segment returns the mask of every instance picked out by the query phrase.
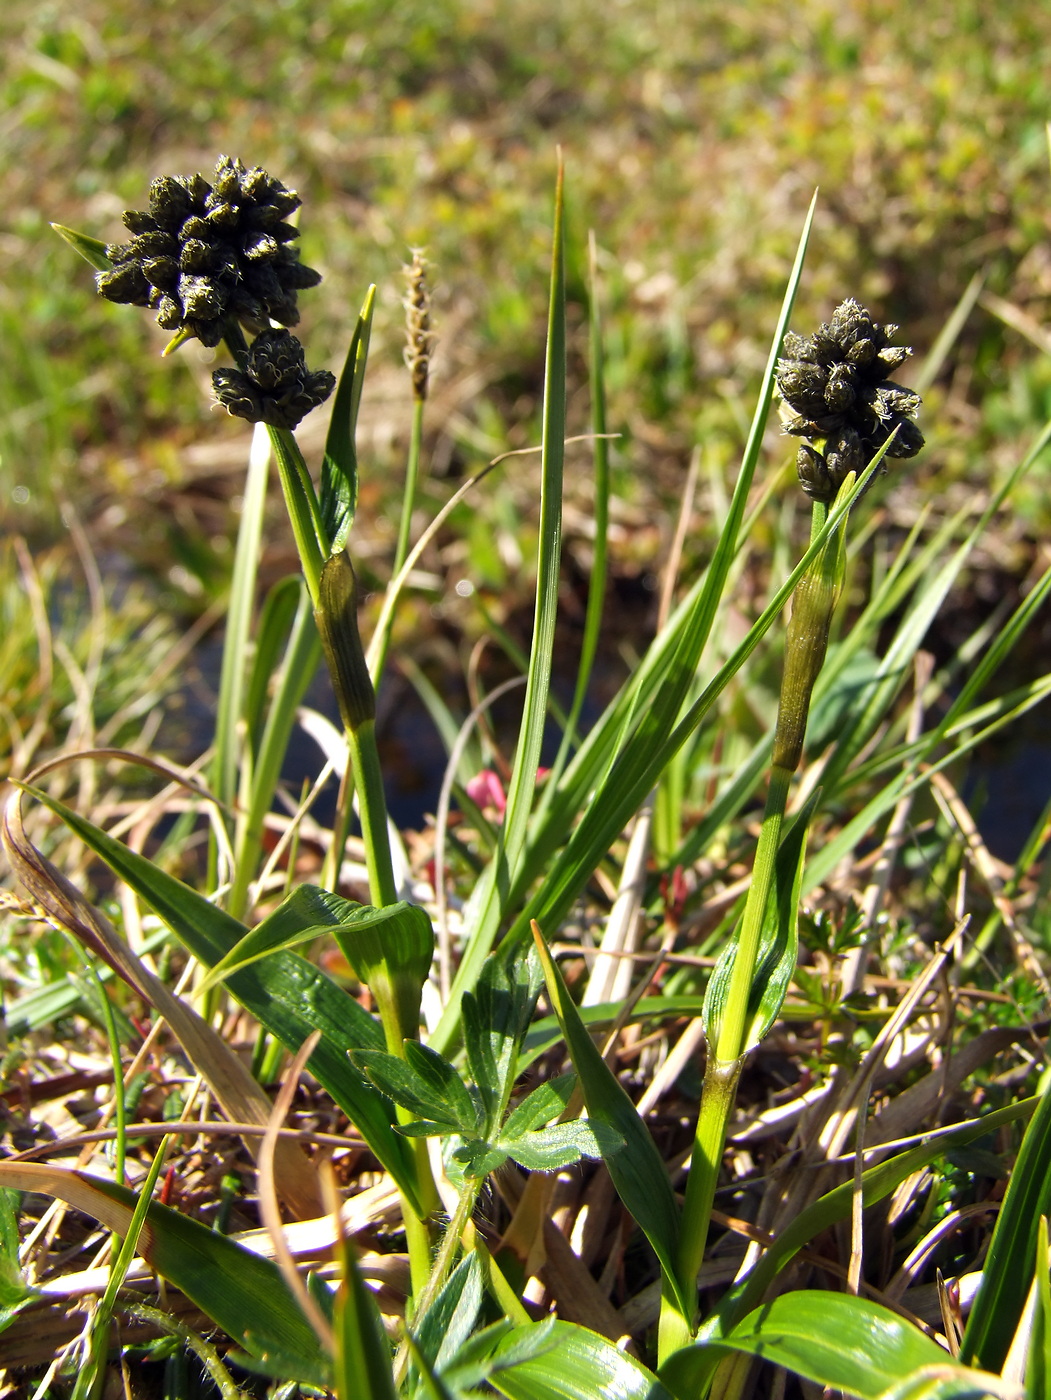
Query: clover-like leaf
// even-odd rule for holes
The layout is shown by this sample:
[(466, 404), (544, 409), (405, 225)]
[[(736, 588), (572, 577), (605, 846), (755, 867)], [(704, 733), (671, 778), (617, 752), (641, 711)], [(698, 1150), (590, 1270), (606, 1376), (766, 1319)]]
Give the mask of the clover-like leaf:
[(513, 1140), (501, 1136), (498, 1146), (520, 1165), (530, 1170), (554, 1171), (578, 1162), (582, 1157), (595, 1158), (608, 1158), (625, 1146), (624, 1138), (602, 1122), (592, 1124), (582, 1118), (570, 1122), (557, 1124), (537, 1131), (527, 1133)]
[(430, 1120), (449, 1132), (462, 1132), (463, 1128), (443, 1097), (435, 1092), (430, 1081), (419, 1074), (403, 1059), (384, 1051), (366, 1050), (352, 1055), (353, 1062), (381, 1092), (421, 1120)]
[(529, 1093), (507, 1118), (500, 1137), (506, 1140), (516, 1139), (548, 1123), (565, 1111), (577, 1082), (576, 1072), (570, 1071), (543, 1083)]

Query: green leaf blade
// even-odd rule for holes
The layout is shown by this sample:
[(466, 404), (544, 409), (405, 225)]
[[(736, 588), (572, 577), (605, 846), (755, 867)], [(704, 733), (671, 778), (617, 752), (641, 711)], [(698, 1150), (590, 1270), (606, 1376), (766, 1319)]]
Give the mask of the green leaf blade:
[(584, 1095), (593, 1125), (601, 1122), (622, 1139), (626, 1146), (606, 1161), (619, 1196), (654, 1249), (668, 1285), (674, 1288), (685, 1316), (693, 1310), (679, 1292), (675, 1267), (679, 1227), (679, 1213), (662, 1158), (650, 1133), (626, 1092), (603, 1061), (566, 989), (564, 981), (542, 938), (536, 935), (536, 943), (547, 984), (548, 995), (559, 1022)]
[(951, 1357), (921, 1331), (890, 1310), (865, 1299), (818, 1290), (785, 1294), (751, 1313), (722, 1342), (683, 1349), (662, 1366), (662, 1376), (681, 1396), (699, 1392), (709, 1360), (703, 1354), (710, 1349), (738, 1351), (783, 1367), (819, 1385), (843, 1391), (862, 1400), (877, 1400), (892, 1385), (907, 1381), (926, 1367), (952, 1367)]

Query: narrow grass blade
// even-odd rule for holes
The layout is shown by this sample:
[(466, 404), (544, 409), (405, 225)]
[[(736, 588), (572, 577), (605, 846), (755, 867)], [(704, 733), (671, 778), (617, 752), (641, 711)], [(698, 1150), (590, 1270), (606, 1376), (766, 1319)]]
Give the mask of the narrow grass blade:
[[(274, 1263), (166, 1207), (151, 1202), (137, 1245), (142, 1258), (193, 1302), (252, 1357), (263, 1363), (271, 1353), (281, 1357), (294, 1368), (289, 1378), (323, 1386), (328, 1378), (327, 1360), (319, 1354), (318, 1341)], [(121, 1237), (128, 1233), (138, 1197), (128, 1188), (71, 1169), (37, 1163), (0, 1162), (0, 1183), (20, 1191), (41, 1192), (59, 1198), (92, 1216)]]
[(562, 496), (566, 410), (566, 312), (563, 171), (560, 163), (556, 188), (545, 380), (536, 604), (523, 714), (508, 793), (500, 844), (484, 875), (477, 904), (478, 912), (442, 1018), (431, 1039), (436, 1049), (447, 1049), (456, 1029), (463, 991), (473, 986), (495, 938), (510, 888), (524, 850), (548, 708), (561, 558)]
[(212, 764), (212, 786), (222, 803), (231, 807), (237, 794), (239, 761), (238, 728), (244, 715), (245, 661), (249, 649), (269, 473), (270, 441), (265, 426), (255, 424), (245, 484), (225, 631), (215, 732), (215, 753)]
[(274, 585), (266, 595), (259, 617), (255, 641), (255, 653), (245, 695), (243, 710), (248, 738), (254, 760), (260, 749), (272, 682), (280, 667), (281, 654), (287, 647), (298, 606), (303, 583), (298, 576), (287, 576)]
[(334, 1376), (338, 1400), (396, 1400), (389, 1345), (376, 1301), (364, 1282), (350, 1249), (343, 1250), (344, 1275), (337, 1297), (334, 1312), (334, 1325), (337, 1347)]
[(546, 1345), (536, 1347), (533, 1354), (515, 1362), (515, 1353), (527, 1345), (540, 1324), (516, 1328), (502, 1340), (492, 1357), (492, 1368), (486, 1378), (491, 1386), (510, 1400), (595, 1400), (596, 1396), (615, 1397), (619, 1400), (677, 1400), (671, 1391), (647, 1368), (606, 1339), (587, 1329), (567, 1322), (555, 1322), (550, 1328)]
[(333, 401), (320, 482), (320, 505), (322, 521), (333, 553), (343, 551), (353, 523), (358, 493), (358, 476), (355, 435), (364, 379), (377, 287), (370, 286), (357, 321)]
[(1049, 1261), (1048, 1224), (1045, 1216), (1038, 1223), (1038, 1232), (1035, 1267), (1036, 1303), (1031, 1334), (1026, 1361), (1026, 1400), (1048, 1400), (1051, 1395), (1051, 1265)]
[(693, 1304), (681, 1296), (676, 1280), (675, 1265), (680, 1217), (665, 1167), (654, 1140), (627, 1093), (604, 1062), (569, 995), (558, 968), (541, 936), (534, 934), (543, 968), (549, 997), (558, 1020), (592, 1120), (610, 1127), (627, 1145), (605, 1161), (621, 1200), (647, 1237), (658, 1257), (667, 1285), (674, 1289), (683, 1315), (692, 1315)]
[[(820, 790), (816, 790), (781, 842), (776, 859), (773, 879), (763, 916), (755, 967), (748, 998), (747, 1013), (740, 1054), (747, 1053), (764, 1038), (780, 1012), (797, 961), (799, 892), (809, 824), (820, 796)], [(739, 921), (734, 936), (723, 951), (709, 981), (705, 1001), (705, 1032), (710, 1046), (718, 1044), (722, 1018), (732, 979), (735, 960), (743, 923)]]
[(321, 660), (321, 646), (307, 589), (300, 583), (299, 603), (285, 652), (276, 692), (272, 697), (254, 759), (244, 822), (239, 826), (232, 885), (227, 900), (227, 909), (238, 919), (246, 912), (250, 883), (256, 877), (265, 819), (270, 810), (299, 706)]
[(720, 1343), (682, 1349), (661, 1368), (662, 1378), (681, 1396), (700, 1394), (708, 1362), (703, 1351), (738, 1351), (782, 1367), (819, 1385), (867, 1400), (877, 1400), (890, 1385), (905, 1381), (924, 1368), (951, 1365), (948, 1355), (919, 1329), (885, 1307), (865, 1299), (819, 1290), (788, 1293), (753, 1311)]
[(983, 1278), (961, 1342), (961, 1361), (999, 1372), (1016, 1331), (1032, 1281), (1040, 1218), (1051, 1212), (1051, 1093), (1045, 1091), (1024, 1136), (998, 1217), (983, 1269)]
[(607, 576), (610, 485), (610, 444), (607, 432), (605, 369), (596, 246), (593, 232), (589, 237), (589, 378), (591, 401), (591, 425), (593, 436), (594, 494), (592, 511), (594, 530), (593, 552), (588, 583), (588, 595), (574, 693), (559, 750), (548, 776), (542, 812), (548, 795), (556, 789), (577, 736), (576, 730), (587, 694), (601, 631)]
[[(587, 869), (573, 878), (582, 883), (594, 868), (591, 853), (601, 846), (599, 860), (638, 807), (676, 750), (664, 751), (661, 741), (674, 729), (706, 643), (734, 559), (774, 393), (777, 360), (795, 300), (815, 210), (816, 194), (805, 220), (772, 342), (729, 511), (711, 562), (652, 645), (632, 682), (622, 689), (589, 734), (566, 773), (559, 792), (548, 802), (543, 821), (534, 832), (513, 898), (546, 867), (552, 854), (565, 845), (567, 834), (585, 808), (585, 824), (597, 822), (600, 809), (613, 813), (588, 845)], [(537, 917), (543, 926), (553, 926), (554, 902), (542, 918), (535, 908), (517, 925), (516, 934), (525, 936), (529, 917)], [(636, 782), (625, 776), (630, 765), (646, 770)], [(662, 749), (653, 762), (647, 762), (657, 748)], [(617, 756), (617, 776), (610, 769)], [(616, 802), (610, 809), (606, 797)]]

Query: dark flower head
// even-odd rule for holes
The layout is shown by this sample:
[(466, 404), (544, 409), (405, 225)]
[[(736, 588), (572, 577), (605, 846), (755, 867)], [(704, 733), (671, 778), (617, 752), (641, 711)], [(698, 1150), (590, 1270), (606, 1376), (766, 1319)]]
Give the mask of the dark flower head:
[(849, 472), (860, 473), (879, 449), (892, 437), (886, 456), (902, 458), (914, 456), (923, 446), (923, 436), (914, 420), (920, 405), (920, 395), (887, 379), (905, 361), (912, 350), (889, 343), (899, 328), (890, 324), (880, 326), (858, 302), (850, 298), (837, 307), (831, 319), (809, 338), (787, 332), (777, 370), (777, 384), (782, 400), (782, 422), (785, 432), (823, 444), (822, 450), (808, 444), (800, 447), (796, 465), (804, 491), (817, 501), (830, 503)]
[(329, 396), (335, 384), (335, 377), (328, 370), (310, 371), (306, 367), (303, 346), (289, 330), (265, 330), (257, 337), (249, 349), (245, 371), (222, 369), (213, 372), (212, 381), (217, 400), (232, 414), (253, 422), (262, 422), (278, 428), (294, 429), (305, 415)]
[(148, 211), (126, 211), (122, 219), (132, 238), (106, 248), (114, 268), (97, 276), (98, 292), (116, 302), (146, 306), (157, 311), (157, 321), (167, 331), (186, 330), (208, 347), (219, 344), (227, 319), (240, 320), (256, 331), (272, 320), (288, 327), (298, 322), (297, 292), (320, 282), (320, 274), (301, 263), (292, 243), (299, 231), (285, 220), (301, 203), (299, 196), (258, 168), (246, 169), (239, 160), (221, 156), (210, 184), (203, 175), (159, 177), (150, 186)]

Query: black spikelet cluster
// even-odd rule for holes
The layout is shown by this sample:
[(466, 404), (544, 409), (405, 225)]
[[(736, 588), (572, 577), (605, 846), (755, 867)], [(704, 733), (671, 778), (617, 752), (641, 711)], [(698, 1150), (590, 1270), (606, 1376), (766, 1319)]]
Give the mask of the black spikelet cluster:
[(106, 252), (114, 267), (96, 277), (99, 292), (112, 301), (154, 308), (158, 325), (169, 331), (187, 330), (209, 348), (218, 345), (230, 318), (257, 330), (272, 320), (288, 327), (298, 322), (297, 292), (320, 282), (320, 273), (302, 264), (292, 243), (299, 231), (285, 220), (301, 203), (298, 195), (257, 167), (246, 169), (239, 159), (220, 156), (211, 184), (203, 175), (159, 177), (150, 186), (148, 211), (126, 211), (122, 220), (132, 236), (127, 243), (108, 245)]
[(299, 340), (289, 330), (273, 329), (262, 332), (253, 342), (248, 352), (244, 373), (238, 370), (215, 370), (211, 379), (217, 400), (232, 414), (254, 422), (262, 422), (278, 428), (294, 429), (305, 415), (329, 396), (335, 384), (335, 377), (327, 370), (309, 371), (306, 366), (303, 348)]
[[(808, 338), (788, 332), (783, 341), (784, 357), (778, 361), (777, 384), (783, 402), (782, 419), (785, 432), (812, 440), (800, 446), (796, 465), (803, 490), (815, 501), (830, 503), (849, 472), (860, 473), (893, 433), (887, 457), (908, 458), (919, 452), (925, 440), (914, 420), (921, 401), (918, 394), (888, 379), (912, 353), (910, 348), (889, 344), (899, 328), (892, 324), (880, 326), (858, 302), (849, 298), (836, 308), (830, 321)], [(821, 451), (811, 444), (823, 440)]]

